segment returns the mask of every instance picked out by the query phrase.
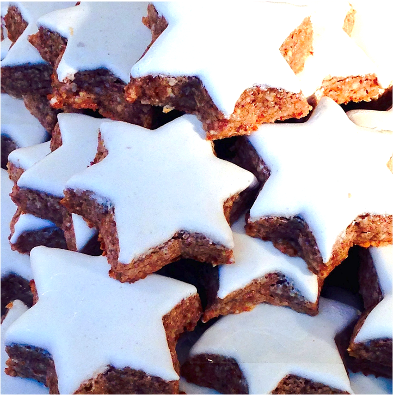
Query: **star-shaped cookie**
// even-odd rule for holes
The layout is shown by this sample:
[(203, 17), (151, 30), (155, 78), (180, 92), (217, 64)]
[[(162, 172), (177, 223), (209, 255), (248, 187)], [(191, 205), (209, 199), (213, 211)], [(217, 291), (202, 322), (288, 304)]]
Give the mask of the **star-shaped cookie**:
[(256, 305), (263, 302), (278, 305), (288, 306), (299, 312), (315, 315), (318, 311), (318, 304), (320, 285), (317, 276), (309, 270), (305, 261), (299, 257), (289, 257), (275, 248), (272, 243), (251, 237), (246, 234), (244, 228), (245, 221), (243, 217), (232, 226), (234, 241), (234, 253), (235, 263), (231, 265), (220, 265), (218, 272), (218, 288), (216, 297), (208, 306), (204, 313), (203, 321), (207, 321), (215, 316), (222, 315), (250, 310)]
[(14, 392), (20, 394), (26, 393), (37, 394), (48, 394), (48, 390), (42, 385), (33, 381), (27, 381), (17, 377), (12, 377), (6, 374), (5, 372), (7, 356), (4, 343), (5, 334), (11, 324), (25, 312), (29, 308), (24, 303), (19, 300), (12, 301), (12, 307), (10, 307), (1, 325), (1, 360), (2, 364), (1, 373), (1, 389), (2, 393), (10, 393)]
[(392, 294), (393, 286), (393, 244), (383, 247), (371, 247), (366, 251), (362, 249), (360, 272), (360, 291), (362, 295), (366, 309), (355, 326), (348, 349), (349, 355), (355, 358), (350, 361), (351, 365), (350, 368), (354, 371), (361, 371), (366, 374), (372, 373), (378, 376), (388, 377), (392, 377), (392, 360), (391, 356), (392, 344), (393, 300)]
[(311, 18), (313, 25), (313, 43), (312, 54), (305, 60), (304, 69), (298, 75), (304, 95), (314, 101), (319, 101), (322, 96), (329, 96), (339, 103), (367, 100), (378, 97), (386, 88), (384, 79), (377, 66), (357, 44), (352, 38), (352, 30), (358, 18), (357, 5), (346, 1), (333, 1), (328, 3), (321, 1), (310, 1), (309, 4), (313, 11)]
[(73, 2), (12, 2), (19, 10), (23, 18), (27, 23), (27, 27), (26, 28), (8, 52), (5, 58), (2, 62), (2, 67), (9, 67), (18, 65), (39, 64), (46, 63), (42, 58), (37, 50), (29, 43), (28, 39), (29, 35), (36, 33), (38, 29), (36, 22), (42, 16), (52, 11), (71, 6)]
[(201, 124), (194, 115), (185, 115), (153, 131), (122, 122), (103, 123), (100, 127), (101, 137), (99, 157), (104, 159), (68, 180), (63, 203), (73, 212), (82, 215), (99, 228), (112, 269), (112, 274), (123, 281), (134, 281), (181, 257), (216, 263), (230, 263), (232, 259), (233, 238), (227, 219), (233, 200), (256, 180), (250, 172), (214, 156), (211, 143), (205, 140)]
[(264, 125), (248, 140), (270, 170), (270, 175), (250, 211), (247, 228), (247, 234), (277, 241), (284, 239), (293, 243), (314, 272), (325, 276), (346, 257), (349, 247), (353, 245), (385, 244), (392, 241), (393, 187), (393, 175), (387, 166), (393, 151), (393, 134), (389, 132), (380, 132), (360, 127), (350, 121), (343, 110), (331, 99), (323, 97), (308, 122), (300, 124)]
[(9, 195), (11, 192), (13, 185), (12, 181), (8, 177), (7, 171), (1, 168), (1, 219), (2, 217), (1, 226), (1, 276), (4, 277), (10, 273), (14, 273), (28, 280), (28, 281), (32, 279), (32, 274), (28, 256), (12, 250), (8, 239), (10, 232), (10, 223), (17, 208), (10, 198)]
[(37, 34), (30, 36), (30, 41), (53, 67), (51, 105), (55, 108), (91, 109), (98, 112), (104, 117), (128, 122), (150, 128), (153, 124), (154, 111), (150, 105), (144, 105), (139, 102), (129, 104), (124, 95), (124, 88), (129, 79), (130, 69), (141, 56), (150, 42), (150, 33), (147, 27), (143, 24), (142, 19), (146, 12), (147, 4), (142, 2), (87, 2), (78, 3), (73, 7), (52, 12), (38, 19), (39, 30)]
[(1, 92), (1, 111), (2, 115), (1, 130), (1, 134), (9, 136), (17, 143), (18, 147), (24, 147), (46, 141), (48, 140), (48, 134), (44, 128), (39, 122), (26, 108), (22, 100)]
[[(9, 327), (6, 336), (7, 351), (10, 355), (15, 348), (22, 348), (26, 345), (42, 350), (46, 358), (53, 358), (58, 383), (51, 382), (51, 392), (58, 390), (62, 393), (73, 393), (93, 380), (98, 380), (110, 367), (127, 377), (129, 369), (139, 372), (140, 377), (146, 381), (165, 380), (166, 390), (175, 391), (178, 380), (177, 363), (174, 347), (176, 335), (182, 332), (185, 328), (195, 325), (200, 313), (199, 299), (194, 286), (154, 274), (134, 284), (123, 284), (107, 276), (108, 264), (105, 257), (93, 257), (65, 250), (37, 247), (31, 251), (31, 260), (38, 297), (38, 302)], [(180, 316), (180, 321), (176, 324), (170, 321), (175, 310)], [(137, 383), (135, 387), (126, 388), (131, 391), (143, 383)], [(188, 306), (187, 314), (183, 309)]]
[[(147, 97), (143, 99), (154, 104), (171, 106), (190, 113), (195, 113), (203, 120), (205, 129), (211, 138), (219, 138), (228, 137), (229, 129), (236, 124), (238, 133), (243, 134), (252, 132), (251, 123), (273, 122), (266, 119), (269, 103), (276, 99), (270, 88), (279, 90), (284, 97), (286, 93), (294, 95), (281, 102), (281, 108), (275, 119), (298, 118), (308, 113), (308, 106), (298, 105), (304, 98), (300, 93), (300, 87), (293, 71), (280, 52), (280, 47), (284, 42), (309, 16), (308, 8), (291, 4), (262, 1), (248, 4), (212, 4), (208, 7), (179, 2), (158, 2), (153, 4), (158, 15), (155, 19), (165, 18), (168, 26), (152, 44), (142, 58), (132, 67), (130, 89), (126, 90), (128, 99), (132, 102), (144, 87), (137, 81), (146, 77), (150, 84), (155, 88), (155, 77), (167, 79), (169, 96), (162, 100), (152, 88), (146, 89)], [(199, 79), (187, 85), (176, 94), (176, 85), (185, 82), (181, 79), (195, 78)], [(249, 94), (253, 109), (248, 107), (250, 103), (237, 104), (243, 93)], [(302, 32), (296, 50), (305, 45), (309, 32)], [(205, 92), (209, 96), (208, 109), (202, 108)], [(204, 114), (204, 110), (211, 111), (210, 116), (221, 120), (215, 123)], [(184, 96), (184, 101), (176, 103), (175, 95)], [(204, 91), (204, 93), (196, 93), (198, 82)], [(246, 108), (253, 114), (248, 120), (248, 113), (241, 114)], [(267, 90), (266, 97), (257, 90)], [(287, 52), (295, 53), (295, 47)], [(289, 104), (293, 99), (294, 108)], [(152, 30), (156, 27), (152, 21)], [(224, 124), (228, 130), (224, 133)], [(153, 30), (153, 37), (158, 33)], [(259, 107), (264, 105), (265, 109)]]
[[(78, 246), (85, 245), (87, 240), (95, 233), (77, 217), (70, 215), (60, 202), (64, 196), (63, 191), (65, 184), (70, 177), (89, 166), (94, 159), (97, 150), (99, 126), (103, 123), (112, 121), (100, 119), (81, 114), (63, 113), (58, 115), (59, 133), (55, 140), (61, 140), (61, 145), (23, 171), (18, 179), (12, 194), (12, 198), (24, 212), (53, 221), (56, 225), (64, 230), (69, 249), (77, 250)], [(19, 164), (24, 165), (34, 162), (34, 158), (44, 152), (46, 147), (37, 145), (10, 157), (16, 164), (10, 166), (14, 179), (20, 171), (15, 167)], [(77, 234), (81, 234), (82, 240)], [(74, 222), (75, 218), (79, 225)]]
[(29, 282), (33, 276), (28, 255), (12, 250), (10, 243), (8, 238), (10, 234), (10, 223), (17, 208), (9, 196), (12, 189), (13, 183), (8, 177), (7, 170), (1, 169), (1, 286), (2, 290), (1, 305), (1, 314), (5, 314), (5, 306), (11, 301), (17, 298), (22, 300), (27, 304), (32, 305), (32, 295), (30, 291)]
[(17, 148), (26, 147), (47, 141), (51, 137), (40, 123), (25, 107), (23, 100), (16, 98), (2, 92), (1, 97), (1, 129), (2, 151), (2, 165), (3, 169), (7, 163), (7, 158), (10, 153)]
[(123, 81), (128, 83), (130, 76), (130, 69), (141, 56), (150, 42), (151, 38), (149, 30), (142, 23), (142, 18), (146, 13), (147, 3), (138, 2), (87, 2), (82, 2), (77, 6), (52, 12), (39, 18), (38, 25), (58, 33), (67, 40), (67, 46), (56, 69), (58, 79), (62, 81), (66, 78), (73, 79), (76, 72), (80, 71), (106, 68)]
[[(277, 388), (277, 393), (285, 393), (285, 379), (293, 392), (304, 393), (308, 381), (312, 388), (325, 385), (325, 392), (336, 390), (351, 392), (349, 380), (334, 339), (357, 315), (356, 309), (338, 302), (320, 298), (320, 313), (314, 317), (298, 313), (288, 308), (266, 304), (259, 304), (252, 311), (223, 317), (207, 330), (190, 350), (190, 358), (182, 367), (182, 375), (188, 380), (200, 385), (212, 387), (223, 393), (232, 393), (234, 387), (242, 391), (235, 393), (268, 394)], [(226, 381), (219, 380), (224, 371), (232, 371), (231, 375), (225, 375)]]
[(20, 98), (24, 95), (34, 95), (35, 99), (45, 103), (48, 112), (49, 104), (45, 102), (45, 96), (51, 92), (51, 78), (52, 68), (50, 64), (43, 59), (37, 49), (28, 40), (29, 36), (37, 32), (38, 30), (36, 23), (39, 17), (51, 11), (71, 6), (72, 2), (54, 2), (12, 2), (12, 5), (16, 10), (9, 18), (12, 24), (20, 23), (20, 16), (27, 26), (11, 47), (2, 61), (1, 66), (1, 87), (2, 91)]

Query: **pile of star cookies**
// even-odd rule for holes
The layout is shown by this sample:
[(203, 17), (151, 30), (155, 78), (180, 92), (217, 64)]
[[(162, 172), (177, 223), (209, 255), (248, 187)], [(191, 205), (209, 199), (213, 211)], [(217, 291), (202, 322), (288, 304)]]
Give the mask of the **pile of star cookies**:
[[(175, 393), (192, 390), (179, 379), (223, 393), (352, 393), (348, 370), (390, 379), (392, 370), (393, 158), (392, 63), (372, 26), (381, 15), (389, 15), (386, 3), (378, 0), (371, 10), (364, 1), (263, 1), (241, 4), (168, 2), (147, 3), (131, 2), (12, 2), (2, 5), (1, 115), (2, 119), (2, 314), (5, 328), (6, 374), (34, 379), (48, 387), (51, 393)], [(347, 275), (349, 286), (341, 281)]]

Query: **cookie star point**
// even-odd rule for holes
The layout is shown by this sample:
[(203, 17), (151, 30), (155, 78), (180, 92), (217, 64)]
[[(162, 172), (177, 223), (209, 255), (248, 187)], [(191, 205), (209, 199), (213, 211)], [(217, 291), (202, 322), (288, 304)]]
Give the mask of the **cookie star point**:
[[(335, 243), (358, 217), (369, 214), (391, 217), (393, 211), (392, 202), (388, 197), (393, 195), (393, 176), (386, 165), (392, 155), (393, 133), (380, 133), (353, 124), (342, 109), (331, 99), (323, 97), (307, 122), (300, 124), (263, 125), (248, 139), (271, 171), (271, 175), (266, 182), (250, 212), (250, 220), (255, 221), (266, 216), (283, 216), (289, 218), (299, 216), (305, 220), (315, 238), (324, 263), (329, 262)], [(348, 190), (351, 196), (348, 200)]]
[(153, 275), (134, 284), (123, 284), (108, 277), (107, 272), (109, 266), (104, 256), (94, 257), (74, 252), (44, 247), (36, 247), (31, 252), (31, 259), (39, 299), (37, 303), (12, 325), (6, 335), (6, 344), (28, 344), (48, 351), (53, 358), (58, 378), (60, 393), (74, 393), (81, 383), (105, 371), (110, 365), (118, 369), (129, 367), (136, 370), (143, 370), (146, 374), (160, 377), (167, 381), (178, 380), (178, 374), (174, 368), (163, 322), (163, 317), (184, 300), (197, 294), (195, 287), (169, 278)]
[(103, 160), (71, 178), (67, 184), (66, 196), (73, 210), (78, 206), (73, 204), (72, 190), (82, 198), (81, 191), (87, 191), (95, 196), (112, 211), (117, 233), (119, 250), (118, 261), (127, 264), (172, 241), (178, 243), (181, 232), (202, 236), (210, 240), (209, 245), (216, 243), (230, 250), (233, 245), (232, 233), (224, 213), (223, 204), (233, 196), (238, 194), (255, 182), (255, 177), (249, 172), (228, 162), (218, 159), (213, 153), (211, 143), (203, 139), (203, 131), (200, 123), (195, 116), (186, 115), (153, 131), (121, 122), (101, 125), (101, 135), (107, 154)]

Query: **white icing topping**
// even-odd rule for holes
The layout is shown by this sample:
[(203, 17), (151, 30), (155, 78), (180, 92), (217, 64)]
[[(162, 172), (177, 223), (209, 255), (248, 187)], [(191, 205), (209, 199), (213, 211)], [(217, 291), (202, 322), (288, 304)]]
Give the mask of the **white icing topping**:
[(150, 249), (168, 241), (178, 231), (183, 230), (201, 233), (215, 242), (220, 243), (229, 248), (233, 247), (232, 233), (223, 213), (223, 203), (231, 196), (245, 189), (256, 180), (251, 173), (228, 162), (219, 159), (213, 154), (211, 143), (203, 138), (205, 134), (200, 123), (195, 116), (185, 115), (153, 131), (122, 122), (105, 123), (101, 125), (101, 132), (108, 154), (102, 161), (71, 178), (67, 183), (67, 188), (92, 191), (100, 198), (107, 199), (115, 208), (115, 217), (120, 249), (119, 262), (127, 264), (140, 255), (147, 253)]
[[(393, 391), (393, 380), (382, 377), (377, 378), (371, 375), (366, 376), (361, 373), (354, 373), (350, 372), (349, 375), (352, 390), (355, 395), (391, 395)], [(180, 390), (185, 392), (189, 395), (219, 395), (219, 393), (209, 388), (202, 387), (198, 387), (197, 385), (189, 383), (184, 379), (180, 379)]]
[(393, 295), (389, 294), (384, 297), (382, 301), (378, 303), (368, 315), (359, 331), (354, 340), (355, 343), (359, 343), (374, 339), (392, 338), (393, 324)]
[(219, 270), (219, 288), (217, 296), (222, 299), (232, 292), (245, 287), (255, 279), (261, 278), (267, 274), (276, 272), (283, 273), (288, 280), (293, 281), (293, 285), (301, 294), (305, 299), (311, 302), (316, 302), (318, 295), (318, 280), (316, 275), (309, 271), (306, 263), (300, 257), (290, 257), (282, 253), (273, 246), (271, 242), (263, 241), (246, 235), (244, 228), (244, 216), (232, 226), (235, 247), (234, 252), (235, 263), (230, 265), (220, 265)]
[(200, 79), (218, 109), (228, 118), (232, 113), (239, 97), (245, 90), (254, 86), (279, 88), (298, 93), (300, 88), (296, 77), (278, 50), (289, 34), (298, 27), (309, 14), (308, 8), (284, 3), (261, 2), (224, 4), (212, 2), (207, 9), (205, 4), (196, 4), (185, 2), (155, 2), (154, 4), (159, 14), (164, 16), (168, 23), (168, 27), (157, 39), (142, 58), (131, 70), (131, 75), (136, 78), (148, 75), (181, 76), (195, 76)]
[(5, 333), (11, 324), (25, 312), (27, 308), (20, 300), (14, 300), (12, 307), (8, 312), (4, 320), (1, 325), (1, 394), (48, 394), (48, 389), (41, 384), (32, 380), (27, 380), (20, 377), (11, 377), (4, 372), (6, 366), (5, 362), (9, 358), (5, 350), (5, 343), (4, 345)]
[(334, 29), (343, 28), (345, 18), (351, 10), (351, 3), (346, 0), (330, 0), (328, 3), (324, 0), (292, 0), (288, 1), (284, 0), (275, 0), (274, 2), (288, 3), (300, 6), (305, 6), (309, 7), (309, 11), (313, 28), (313, 32), (322, 30), (326, 28), (332, 28)]
[[(6, 32), (4, 32), (5, 37), (3, 41), (1, 41), (1, 60), (3, 60), (7, 54), (12, 43), (10, 39), (7, 37)], [(3, 31), (5, 31), (5, 29), (4, 27)]]
[(11, 250), (10, 244), (8, 238), (10, 234), (10, 223), (14, 214), (15, 214), (17, 207), (12, 201), (9, 195), (10, 194), (14, 183), (9, 179), (7, 171), (1, 168), (1, 276), (3, 277), (11, 273), (15, 273), (28, 280), (32, 279), (32, 274), (28, 255), (22, 254), (16, 251)]
[(55, 224), (51, 221), (40, 218), (33, 215), (24, 213), (19, 216), (18, 220), (15, 224), (14, 231), (10, 240), (12, 244), (16, 243), (20, 235), (25, 232), (39, 230), (50, 227), (55, 227)]
[(392, 338), (393, 324), (393, 299), (392, 295), (393, 281), (393, 245), (382, 247), (370, 247), (369, 251), (372, 258), (374, 266), (377, 272), (378, 280), (383, 296), (383, 300), (369, 313), (362, 326), (355, 338), (354, 342), (359, 343), (374, 339), (385, 338)]
[(344, 31), (341, 27), (337, 26), (336, 28), (327, 28), (314, 31), (313, 48), (313, 54), (306, 58), (304, 69), (298, 75), (303, 93), (308, 97), (321, 88), (323, 81), (332, 78), (340, 78), (344, 79), (353, 76), (364, 76), (368, 74), (377, 74), (378, 68)]
[(0, 60), (3, 60), (9, 50), (12, 43), (10, 39), (8, 37), (7, 30), (5, 26), (4, 17), (7, 14), (8, 6), (9, 1), (0, 1), (0, 28), (3, 32), (4, 41), (0, 41)]
[(8, 136), (20, 147), (25, 147), (44, 142), (48, 140), (49, 135), (40, 123), (26, 108), (22, 99), (18, 99), (3, 93), (1, 95), (1, 134)]
[(346, 115), (339, 105), (329, 98), (323, 97), (308, 121), (301, 124), (279, 124), (263, 125), (248, 139), (271, 171), (271, 175), (262, 189), (250, 212), (250, 220), (255, 221), (264, 216), (283, 216), (289, 218), (298, 215), (306, 221), (315, 238), (324, 263), (328, 262), (331, 256), (333, 246), (336, 241), (357, 216), (364, 214), (393, 215), (393, 176), (386, 165), (392, 154), (393, 140), (393, 133), (381, 133), (355, 125)]
[(360, 109), (348, 111), (347, 116), (356, 124), (360, 126), (374, 129), (379, 130), (387, 130), (393, 132), (393, 108), (386, 111), (365, 110)]
[(51, 152), (50, 147), (50, 141), (48, 141), (43, 143), (30, 146), (29, 147), (19, 148), (11, 152), (8, 157), (8, 161), (17, 167), (26, 170), (49, 154)]
[(24, 19), (28, 24), (26, 28), (18, 39), (10, 49), (2, 62), (2, 67), (7, 66), (13, 66), (29, 64), (37, 64), (46, 63), (42, 58), (36, 48), (28, 42), (28, 37), (31, 35), (37, 33), (38, 29), (36, 23), (37, 19), (41, 16), (45, 14), (61, 8), (68, 7), (73, 3), (71, 2), (64, 2), (56, 1), (54, 2), (11, 2), (11, 5), (15, 5), (20, 11)]
[(90, 228), (82, 216), (76, 214), (72, 214), (72, 219), (73, 225), (76, 244), (77, 251), (81, 251), (85, 247), (88, 242), (98, 231), (94, 228)]
[(188, 383), (186, 380), (181, 378), (180, 380), (179, 389), (180, 391), (184, 391), (187, 395), (221, 395), (216, 391), (212, 390), (211, 388), (200, 387), (194, 384)]
[(393, 14), (393, 2), (384, 0), (376, 0), (372, 2), (365, 0), (350, 0), (356, 10), (355, 22), (351, 36), (355, 41), (364, 51), (380, 68), (378, 75), (380, 83), (385, 87), (393, 84), (393, 58), (391, 53), (391, 49), (388, 42), (384, 37), (391, 37), (391, 17)]
[(167, 380), (175, 380), (179, 378), (173, 366), (164, 328), (162, 318), (184, 299), (196, 293), (194, 286), (154, 274), (132, 284), (119, 282), (108, 276), (109, 266), (105, 257), (93, 257), (65, 250), (36, 247), (31, 252), (31, 259), (39, 300), (36, 304), (18, 319), (8, 330), (6, 336), (6, 344), (16, 343), (27, 344), (46, 349), (54, 358), (60, 393), (73, 393), (82, 382), (106, 370), (109, 364), (121, 369), (127, 366)]
[(125, 82), (129, 82), (130, 76), (130, 69), (141, 56), (151, 41), (151, 34), (148, 28), (143, 25), (142, 19), (147, 13), (147, 3), (143, 2), (82, 2), (79, 6), (73, 7), (48, 14), (39, 19), (38, 24), (58, 33), (67, 39), (67, 47), (57, 68), (57, 74), (60, 82), (67, 78), (73, 79), (74, 74), (79, 71), (106, 68)]
[(313, 317), (295, 312), (288, 308), (264, 304), (257, 305), (252, 311), (223, 317), (205, 332), (190, 351), (191, 356), (205, 353), (222, 355), (236, 359), (246, 379), (249, 389), (249, 393), (258, 394), (266, 394), (271, 392), (286, 375), (293, 374), (334, 387), (343, 391), (351, 392), (347, 374), (334, 340), (335, 335), (345, 328), (356, 315), (356, 310), (346, 305), (328, 299), (320, 298), (319, 315)]
[(19, 187), (42, 191), (58, 197), (64, 197), (63, 190), (68, 179), (73, 175), (81, 171), (90, 165), (91, 161), (93, 161), (97, 151), (98, 137), (98, 128), (104, 122), (112, 122), (108, 120), (97, 119), (81, 114), (62, 113), (58, 115), (58, 120), (62, 138), (62, 145), (57, 149), (36, 163), (22, 174), (18, 182)]
[(392, 384), (392, 380), (388, 378), (380, 377), (376, 377), (370, 374), (366, 377), (362, 372), (354, 373), (349, 370), (349, 375), (351, 386), (355, 394), (393, 394)]
[(370, 247), (369, 251), (373, 260), (373, 263), (377, 273), (379, 284), (381, 288), (383, 295), (392, 294), (393, 292), (393, 245), (388, 246), (380, 247)]

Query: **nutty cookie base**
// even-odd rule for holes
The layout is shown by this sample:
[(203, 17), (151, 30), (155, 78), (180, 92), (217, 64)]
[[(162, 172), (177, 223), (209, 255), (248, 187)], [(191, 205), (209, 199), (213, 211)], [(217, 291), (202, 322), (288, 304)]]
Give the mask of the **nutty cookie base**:
[(353, 342), (357, 334), (361, 328), (369, 313), (371, 312), (372, 308), (370, 308), (363, 313), (356, 324), (349, 344), (348, 351), (350, 358), (351, 356), (350, 368), (355, 372), (360, 371), (364, 374), (374, 374), (376, 377), (381, 376), (389, 378), (392, 378), (392, 338), (385, 338), (375, 339), (365, 342), (357, 343)]
[(3, 317), (7, 310), (7, 305), (11, 302), (17, 299), (21, 300), (25, 304), (29, 307), (31, 307), (33, 303), (33, 295), (30, 289), (29, 281), (26, 279), (14, 273), (10, 273), (1, 278), (1, 316)]
[(349, 248), (354, 245), (367, 246), (382, 246), (387, 245), (392, 242), (392, 216), (386, 215), (377, 215), (366, 214), (357, 217), (347, 228), (344, 235), (337, 240), (334, 246), (332, 255), (328, 262), (323, 262), (313, 234), (304, 220), (297, 216), (291, 218), (279, 217), (265, 217), (255, 221), (251, 221), (247, 218), (246, 233), (250, 236), (272, 241), (276, 248), (289, 255), (302, 257), (308, 265), (310, 270), (319, 276), (324, 278), (338, 265), (348, 256)]
[[(125, 83), (110, 72), (109, 70), (103, 68), (94, 70), (77, 72), (72, 80), (66, 79), (63, 81), (59, 81), (55, 72), (52, 76), (53, 82), (53, 92), (51, 92), (51, 104), (53, 108), (60, 109), (73, 108), (79, 110), (90, 109), (94, 111), (98, 111), (101, 115), (107, 118), (123, 121), (135, 124), (148, 128), (152, 128), (154, 111), (152, 107), (148, 105), (144, 105), (139, 102), (131, 104), (125, 100), (124, 93)], [(61, 59), (67, 45), (67, 39), (63, 37), (59, 34), (48, 29), (41, 27), (37, 33), (29, 37), (30, 43), (37, 48), (43, 58), (47, 61), (56, 69)]]
[[(91, 393), (95, 394), (110, 393), (116, 394), (145, 393), (179, 393), (179, 381), (166, 381), (158, 377), (149, 375), (140, 370), (135, 370), (129, 367), (118, 369), (109, 365), (106, 371), (82, 383), (75, 393)], [(7, 366), (6, 371), (7, 375), (34, 379), (49, 387), (50, 393), (59, 394), (57, 375), (52, 357), (46, 350), (29, 345), (12, 344), (5, 348), (10, 358), (6, 361)], [(163, 323), (166, 331), (168, 344), (176, 372), (180, 371), (175, 349), (176, 342), (181, 333), (187, 330), (193, 330), (200, 316), (201, 310), (199, 297), (195, 295), (184, 300), (163, 317)]]
[[(217, 108), (199, 78), (195, 77), (148, 76), (140, 78), (132, 78), (126, 89), (126, 99), (133, 104), (136, 100), (156, 106), (163, 106), (169, 110), (173, 108), (197, 115), (202, 122), (207, 134), (207, 138), (212, 140), (225, 138), (237, 135), (248, 135), (257, 129), (260, 124), (293, 118), (301, 118), (308, 114), (310, 107), (303, 95), (272, 88), (264, 89), (257, 87), (246, 89), (237, 102), (233, 114), (227, 119)], [(279, 50), (295, 72), (300, 72), (304, 65), (304, 60), (311, 50), (312, 40), (312, 28), (310, 19), (306, 18), (299, 27), (292, 32), (284, 42)], [(153, 40), (150, 46), (165, 29), (167, 25), (165, 18), (159, 15), (153, 5), (148, 6), (148, 17), (144, 19), (144, 23), (151, 29)]]
[[(220, 315), (224, 315), (243, 312), (252, 310), (255, 306), (261, 303), (267, 303), (280, 306), (287, 306), (300, 313), (315, 315), (318, 313), (318, 300), (314, 303), (308, 301), (297, 291), (292, 282), (285, 277), (282, 273), (270, 273), (259, 279), (255, 280), (250, 284), (244, 288), (233, 292), (223, 299), (216, 298), (208, 306), (203, 315), (203, 323), (211, 319)], [(323, 283), (320, 279), (319, 289)]]
[[(201, 354), (193, 357), (184, 364), (181, 369), (182, 376), (188, 381), (200, 386), (212, 388), (221, 393), (236, 394), (245, 394), (249, 393), (248, 384), (240, 368), (235, 359), (213, 354)], [(286, 375), (271, 393), (323, 394), (342, 393), (346, 393), (323, 384), (319, 383), (294, 375)]]

